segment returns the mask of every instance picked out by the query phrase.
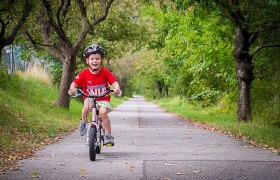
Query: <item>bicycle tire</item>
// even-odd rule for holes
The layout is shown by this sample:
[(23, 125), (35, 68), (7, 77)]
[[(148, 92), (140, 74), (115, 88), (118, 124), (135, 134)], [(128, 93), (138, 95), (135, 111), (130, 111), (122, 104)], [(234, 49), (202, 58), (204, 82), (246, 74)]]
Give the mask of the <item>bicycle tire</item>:
[(96, 147), (96, 153), (99, 154), (101, 153), (102, 141), (102, 136), (101, 138), (102, 133), (101, 132), (101, 128), (99, 128), (99, 132), (96, 133), (99, 133), (99, 137), (98, 141), (99, 141), (97, 146)]
[(96, 129), (95, 127), (91, 127), (90, 129), (89, 138), (89, 153), (90, 159), (91, 161), (95, 161), (96, 159), (96, 132), (97, 134)]

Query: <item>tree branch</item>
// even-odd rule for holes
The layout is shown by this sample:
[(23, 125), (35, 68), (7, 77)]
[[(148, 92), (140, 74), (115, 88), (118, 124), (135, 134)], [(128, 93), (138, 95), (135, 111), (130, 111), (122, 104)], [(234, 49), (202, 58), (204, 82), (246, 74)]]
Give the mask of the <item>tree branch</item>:
[(280, 25), (276, 25), (278, 26), (274, 26), (267, 28), (261, 29), (257, 31), (249, 32), (252, 33), (259, 33), (272, 30), (275, 29), (276, 29), (280, 28)]
[(65, 2), (63, 8), (61, 12), (62, 17), (66, 18), (65, 17), (68, 11), (71, 4), (71, 0), (66, 0), (66, 4)]
[(39, 17), (38, 19), (37, 17), (37, 22), (40, 26), (42, 37), (45, 44), (48, 44), (50, 37), (51, 28), (50, 23), (43, 18)]
[(84, 2), (81, 0), (77, 0), (78, 5), (80, 9), (81, 14), (83, 18), (87, 23), (89, 27), (89, 31), (92, 31), (93, 33), (93, 26), (96, 25), (106, 19), (107, 16), (109, 12), (110, 7), (114, 0), (109, 0), (109, 1), (106, 5), (105, 1), (99, 0), (99, 2), (103, 8), (104, 9), (104, 13), (100, 16), (98, 18), (94, 19), (93, 23), (90, 22), (87, 17), (87, 13), (86, 9), (84, 5)]
[(0, 40), (3, 41), (4, 37), (7, 24), (8, 23), (6, 23), (0, 18), (1, 29), (0, 36)]
[(265, 45), (260, 47), (254, 52), (253, 52), (251, 56), (253, 57), (261, 50), (265, 48), (278, 48), (276, 47), (280, 48), (280, 44), (276, 44), (274, 45)]
[(221, 0), (215, 0), (215, 2), (221, 5), (224, 9), (228, 11), (232, 18), (235, 20), (237, 26), (240, 22), (241, 23), (245, 25), (250, 25), (250, 23), (245, 21), (244, 17), (241, 15), (239, 10), (238, 9), (234, 9), (236, 10), (234, 11), (231, 10), (231, 6), (234, 7), (238, 7), (238, 1), (233, 1), (235, 0), (229, 1), (225, 1), (228, 3), (226, 3)]
[(255, 77), (256, 79), (260, 79), (260, 80), (273, 75), (278, 71), (276, 69), (275, 71), (262, 76), (259, 76), (259, 78), (256, 74)]
[[(109, 1), (105, 7), (104, 8), (104, 14), (100, 16), (94, 20), (94, 25), (95, 25), (106, 19), (107, 15), (108, 15), (109, 9), (112, 4), (114, 0), (109, 0)], [(102, 2), (99, 3), (104, 4)]]
[(35, 48), (41, 50), (46, 50), (48, 52), (54, 57), (61, 61), (65, 60), (64, 59), (63, 53), (56, 48), (50, 45), (42, 44), (34, 40), (28, 31), (26, 30), (25, 32), (27, 36), (31, 42), (34, 47)]
[(250, 36), (249, 41), (249, 45), (250, 47), (257, 38), (259, 33), (257, 32), (259, 31), (257, 31), (253, 33), (249, 33)]
[(71, 44), (71, 42), (67, 36), (66, 35), (63, 29), (62, 30), (62, 26), (57, 25), (54, 21), (54, 20), (51, 7), (48, 0), (41, 0), (43, 5), (46, 9), (49, 19), (49, 21), (51, 25), (61, 39), (69, 44)]
[(80, 9), (81, 14), (84, 21), (87, 22), (88, 27), (89, 25), (89, 30), (92, 31), (93, 29), (93, 27), (89, 21), (87, 17), (87, 13), (86, 9), (84, 5), (84, 2), (81, 0), (77, 0), (78, 5)]
[(11, 44), (14, 40), (19, 30), (25, 22), (26, 21), (28, 16), (29, 16), (29, 12), (30, 12), (32, 8), (31, 4), (29, 0), (25, 0), (24, 12), (23, 13), (20, 19), (13, 29), (13, 30), (10, 35), (6, 40), (7, 45), (8, 44)]
[(75, 50), (73, 51), (78, 51), (81, 46), (82, 43), (85, 39), (89, 31), (88, 29), (85, 29), (79, 36), (75, 44), (73, 49)]
[(36, 49), (44, 50), (43, 46), (44, 47), (49, 47), (49, 45), (43, 44), (40, 43), (35, 40), (28, 31), (29, 30), (25, 30), (25, 33), (32, 44)]
[(84, 7), (84, 2), (81, 0), (77, 0), (78, 6), (79, 6), (82, 17), (86, 19), (87, 15), (85, 5)]
[(56, 16), (57, 22), (59, 27), (61, 27), (62, 26), (60, 17), (60, 13), (64, 5), (64, 0), (60, 0), (60, 5), (57, 11)]
[(56, 16), (59, 28), (60, 27), (62, 27), (62, 23), (63, 25), (62, 20), (64, 23), (65, 17), (71, 4), (71, 1), (70, 0), (66, 0), (66, 3), (65, 0), (62, 0), (60, 1), (61, 3), (58, 9)]

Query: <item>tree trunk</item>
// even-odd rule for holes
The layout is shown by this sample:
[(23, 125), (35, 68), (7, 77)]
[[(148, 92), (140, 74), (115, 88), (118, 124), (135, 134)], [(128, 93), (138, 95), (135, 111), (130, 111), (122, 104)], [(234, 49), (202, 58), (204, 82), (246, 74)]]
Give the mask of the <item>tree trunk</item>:
[(0, 45), (0, 67), (2, 64), (2, 54), (4, 47), (3, 49)]
[(236, 40), (234, 46), (234, 54), (236, 65), (236, 74), (238, 82), (238, 106), (237, 117), (238, 121), (243, 121), (247, 122), (251, 120), (252, 113), (251, 98), (251, 85), (254, 78), (253, 73), (253, 68), (252, 57), (249, 53), (249, 42), (250, 36), (246, 29), (237, 28), (236, 33)]
[(168, 98), (169, 96), (169, 87), (167, 86), (165, 86), (165, 97)]
[(122, 90), (122, 95), (120, 96), (124, 97), (126, 93), (126, 92), (127, 78), (121, 78), (119, 82), (121, 90)]
[(61, 80), (59, 89), (59, 93), (58, 97), (56, 101), (56, 104), (61, 107), (64, 108), (68, 109), (70, 104), (68, 92), (69, 89), (75, 74), (76, 59), (74, 58), (77, 56), (73, 56), (68, 58), (71, 58), (69, 59), (65, 59), (67, 60), (63, 61), (63, 67)]
[(157, 81), (158, 94), (158, 98), (162, 98), (162, 94), (163, 86), (161, 82), (159, 81)]

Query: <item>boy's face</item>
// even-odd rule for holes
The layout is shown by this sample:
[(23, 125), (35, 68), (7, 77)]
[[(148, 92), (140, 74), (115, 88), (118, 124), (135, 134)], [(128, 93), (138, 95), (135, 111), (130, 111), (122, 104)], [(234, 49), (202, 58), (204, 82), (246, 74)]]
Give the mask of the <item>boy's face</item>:
[(102, 58), (101, 54), (91, 54), (87, 59), (86, 57), (86, 62), (90, 67), (92, 70), (98, 70), (100, 67), (102, 62)]

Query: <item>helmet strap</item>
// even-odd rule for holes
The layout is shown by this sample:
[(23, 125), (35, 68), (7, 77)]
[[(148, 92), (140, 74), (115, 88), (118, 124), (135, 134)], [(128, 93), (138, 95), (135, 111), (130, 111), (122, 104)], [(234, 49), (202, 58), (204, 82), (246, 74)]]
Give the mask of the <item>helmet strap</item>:
[(91, 72), (95, 72), (101, 69), (100, 68), (100, 67), (96, 69), (94, 69), (89, 66)]

